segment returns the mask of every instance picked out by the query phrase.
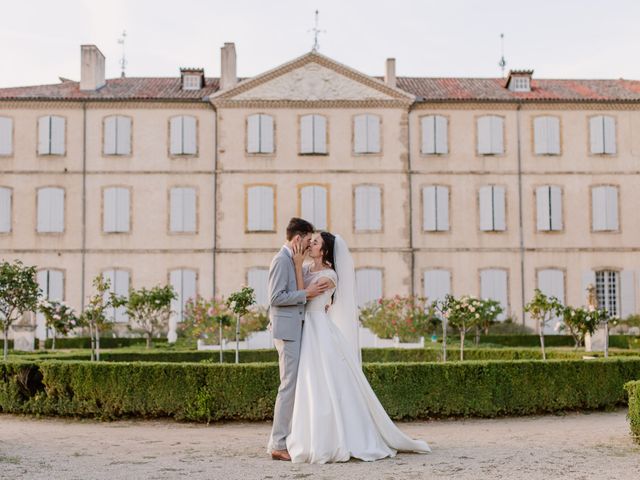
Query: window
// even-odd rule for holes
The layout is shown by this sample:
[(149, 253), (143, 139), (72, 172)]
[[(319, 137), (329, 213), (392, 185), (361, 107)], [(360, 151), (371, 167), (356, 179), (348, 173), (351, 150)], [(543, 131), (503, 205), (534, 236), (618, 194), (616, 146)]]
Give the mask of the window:
[(505, 214), (505, 187), (492, 185), (481, 187), (479, 191), (480, 219), (480, 230), (485, 231), (503, 231), (506, 229)]
[(602, 271), (595, 271), (595, 277), (596, 295), (599, 308), (605, 308), (611, 316), (618, 316), (619, 312), (619, 271), (604, 270)]
[(6, 117), (0, 117), (0, 156), (7, 156), (12, 155), (13, 151), (13, 119)]
[(615, 119), (610, 116), (595, 116), (590, 118), (590, 138), (591, 154), (597, 154), (612, 155), (616, 154), (616, 130)]
[(438, 155), (440, 154), (448, 154), (448, 122), (446, 117), (437, 115), (429, 115), (421, 118), (422, 143), (421, 152), (424, 154)]
[(193, 233), (196, 231), (196, 192), (194, 188), (184, 187), (175, 187), (170, 189), (170, 232)]
[(40, 233), (60, 233), (64, 231), (64, 189), (55, 187), (47, 187), (38, 189), (37, 198), (37, 231)]
[(355, 187), (355, 231), (378, 231), (382, 230), (381, 190), (380, 186), (371, 185), (363, 185)]
[(514, 76), (509, 83), (509, 88), (511, 91), (522, 92), (527, 92), (531, 91), (530, 82), (530, 78), (523, 76)]
[(171, 303), (171, 309), (175, 314), (178, 321), (183, 321), (184, 317), (186, 304), (189, 299), (195, 299), (197, 292), (196, 286), (197, 282), (197, 275), (195, 270), (185, 269), (178, 269), (170, 272), (170, 283), (176, 293), (177, 297)]
[(12, 229), (12, 189), (7, 187), (0, 187), (0, 233), (10, 233)]
[(301, 217), (313, 224), (316, 229), (327, 229), (328, 222), (327, 207), (327, 190), (324, 186), (314, 185), (301, 187), (300, 192)]
[(542, 116), (534, 118), (534, 149), (536, 155), (560, 155), (560, 122), (557, 117), (547, 116)]
[(449, 188), (444, 186), (428, 186), (423, 188), (423, 227), (424, 231), (449, 231)]
[(131, 152), (131, 118), (123, 116), (110, 116), (105, 118), (104, 123), (104, 142), (103, 151), (105, 155), (129, 155)]
[[(58, 270), (39, 270), (36, 275), (36, 280), (42, 293), (42, 297), (47, 300), (64, 301), (64, 275), (62, 271)], [(44, 315), (38, 311), (36, 315), (36, 336), (40, 339), (47, 339), (47, 332), (46, 321)]]
[(326, 137), (326, 119), (323, 115), (303, 115), (300, 120), (300, 131), (301, 135), (300, 140), (300, 154), (327, 154)]
[(499, 301), (504, 310), (497, 319), (502, 321), (506, 318), (508, 311), (507, 282), (507, 271), (502, 269), (485, 269), (480, 271), (481, 289), (480, 297), (484, 299), (491, 299)]
[(376, 301), (383, 297), (382, 286), (382, 269), (376, 268), (360, 268), (356, 270), (356, 291), (358, 307), (360, 308), (364, 307), (373, 301)]
[[(130, 280), (130, 275), (128, 271), (120, 269), (111, 269), (103, 272), (103, 278), (110, 283), (109, 291), (105, 293), (105, 297), (112, 293), (120, 297), (128, 298), (129, 294)], [(106, 313), (107, 317), (110, 321), (121, 322), (127, 322), (128, 320), (125, 306), (115, 308), (111, 307)]]
[(38, 155), (65, 155), (65, 118), (57, 116), (45, 116), (38, 119)]
[(196, 137), (197, 122), (195, 117), (187, 116), (178, 116), (170, 119), (170, 153), (173, 155), (197, 155), (197, 135)]
[(445, 296), (451, 293), (451, 275), (448, 270), (440, 269), (432, 269), (424, 272), (423, 283), (424, 281), (424, 296), (431, 302), (438, 300), (444, 300)]
[(103, 232), (108, 233), (130, 232), (130, 192), (129, 188), (123, 187), (110, 187), (104, 189), (103, 198)]
[[(557, 269), (544, 269), (537, 272), (537, 285), (541, 292), (549, 297), (553, 296), (557, 298), (561, 303), (565, 304), (564, 279), (564, 271)], [(544, 332), (546, 334), (558, 333), (555, 329), (557, 324), (560, 320), (560, 318), (555, 316), (546, 324)]]
[(197, 90), (201, 89), (202, 81), (202, 75), (188, 75), (184, 74), (183, 77), (183, 90)]
[(563, 229), (562, 212), (562, 199), (560, 186), (541, 186), (536, 188), (537, 223), (537, 229), (540, 231), (559, 231)]
[(503, 130), (504, 121), (502, 117), (496, 116), (483, 116), (477, 119), (477, 150), (479, 155), (498, 155), (504, 153)]
[(354, 153), (380, 153), (381, 149), (380, 142), (380, 118), (375, 115), (366, 114), (356, 116), (354, 120)]
[(247, 275), (247, 282), (248, 286), (254, 289), (256, 302), (257, 306), (266, 307), (269, 305), (268, 285), (269, 279), (269, 269), (264, 267), (255, 267), (249, 269)]
[(271, 186), (257, 185), (259, 186), (251, 186), (247, 188), (247, 231), (252, 232), (266, 231), (271, 232), (275, 231), (274, 188)]
[(615, 231), (619, 229), (618, 214), (618, 189), (614, 186), (600, 186), (592, 188), (592, 231)]
[(247, 153), (274, 153), (274, 120), (272, 116), (264, 114), (255, 114), (248, 117), (247, 126)]

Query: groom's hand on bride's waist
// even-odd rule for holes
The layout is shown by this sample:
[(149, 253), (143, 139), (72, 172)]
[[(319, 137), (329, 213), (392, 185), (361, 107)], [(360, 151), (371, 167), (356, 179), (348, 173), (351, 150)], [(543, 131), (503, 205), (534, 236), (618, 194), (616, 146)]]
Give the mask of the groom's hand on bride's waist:
[(326, 279), (321, 279), (320, 281), (310, 284), (305, 290), (307, 299), (310, 299), (322, 294), (330, 288), (330, 281)]

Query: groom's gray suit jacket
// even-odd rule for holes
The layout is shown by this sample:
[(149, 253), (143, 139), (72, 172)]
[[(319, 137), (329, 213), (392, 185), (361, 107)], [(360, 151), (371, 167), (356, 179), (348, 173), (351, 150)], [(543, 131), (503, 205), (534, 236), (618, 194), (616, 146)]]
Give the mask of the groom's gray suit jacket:
[(306, 298), (306, 292), (297, 288), (295, 271), (292, 258), (287, 248), (283, 247), (273, 259), (269, 271), (269, 317), (271, 322), (274, 339), (299, 341), (301, 337), (302, 323), (304, 317)]

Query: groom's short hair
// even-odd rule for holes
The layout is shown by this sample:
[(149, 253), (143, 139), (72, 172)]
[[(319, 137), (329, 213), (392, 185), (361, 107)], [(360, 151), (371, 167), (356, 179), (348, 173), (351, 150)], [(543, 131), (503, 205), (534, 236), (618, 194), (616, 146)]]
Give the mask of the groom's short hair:
[(297, 217), (292, 217), (287, 227), (286, 232), (286, 237), (288, 241), (292, 240), (294, 236), (299, 235), (303, 236), (314, 232), (314, 228), (312, 224), (305, 220)]

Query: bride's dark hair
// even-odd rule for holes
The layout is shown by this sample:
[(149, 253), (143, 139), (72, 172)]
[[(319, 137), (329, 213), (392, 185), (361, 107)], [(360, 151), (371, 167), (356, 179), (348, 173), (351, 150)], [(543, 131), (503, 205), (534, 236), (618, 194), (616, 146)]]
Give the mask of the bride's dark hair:
[(321, 248), (322, 255), (322, 259), (323, 263), (331, 267), (335, 272), (336, 268), (334, 262), (334, 258), (335, 236), (328, 232), (322, 231), (320, 235), (323, 241), (323, 244)]

